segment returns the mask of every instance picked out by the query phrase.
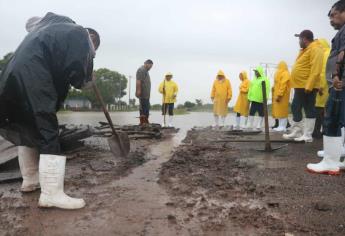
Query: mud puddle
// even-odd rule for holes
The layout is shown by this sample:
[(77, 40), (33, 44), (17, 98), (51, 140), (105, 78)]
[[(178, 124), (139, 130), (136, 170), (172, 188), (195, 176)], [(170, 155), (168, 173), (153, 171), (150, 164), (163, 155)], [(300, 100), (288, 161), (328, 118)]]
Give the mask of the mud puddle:
[[(18, 191), (21, 183), (14, 183), (1, 186), (0, 220), (1, 222), (0, 235), (95, 235), (100, 233), (104, 235), (188, 235), (188, 230), (177, 223), (177, 217), (180, 213), (169, 205), (170, 198), (164, 189), (157, 183), (159, 171), (162, 163), (168, 161), (175, 146), (179, 144), (185, 133), (181, 132), (174, 137), (173, 133), (160, 141), (151, 142), (147, 141), (133, 142), (134, 149), (132, 153), (132, 160), (115, 160), (110, 153), (102, 148), (96, 152), (92, 150), (85, 150), (76, 156), (72, 156), (67, 165), (65, 183), (65, 193), (75, 197), (83, 197), (88, 204), (84, 209), (69, 211), (57, 209), (41, 209), (36, 206), (39, 195), (39, 191), (29, 194), (23, 194)], [(96, 145), (100, 140), (95, 140)]]

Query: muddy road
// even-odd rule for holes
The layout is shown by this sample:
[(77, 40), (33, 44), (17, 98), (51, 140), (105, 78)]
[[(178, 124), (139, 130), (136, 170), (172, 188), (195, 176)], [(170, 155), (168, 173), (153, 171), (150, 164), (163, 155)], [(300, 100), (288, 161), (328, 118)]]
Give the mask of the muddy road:
[(173, 148), (180, 140), (179, 136), (167, 131), (161, 140), (142, 140), (132, 141), (132, 151), (128, 159), (115, 159), (107, 149), (107, 142), (99, 138), (87, 142), (88, 146), (77, 154), (71, 154), (67, 163), (65, 183), (65, 192), (72, 196), (83, 197), (87, 203), (86, 207), (80, 210), (70, 211), (55, 209), (41, 209), (36, 206), (39, 195), (39, 191), (29, 194), (23, 194), (19, 192), (20, 182), (14, 183), (2, 184), (0, 190), (1, 201), (0, 206), (0, 235), (95, 235), (99, 234), (104, 235), (170, 235), (166, 232), (171, 232), (171, 235), (178, 235), (181, 230), (175, 228), (175, 224), (171, 225), (168, 218), (172, 211), (164, 204), (169, 201), (169, 195), (157, 184), (160, 165), (169, 159)]
[[(344, 175), (334, 177), (308, 174), (305, 170), (306, 163), (319, 160), (314, 154), (322, 144), (320, 140), (310, 144), (292, 144), (271, 154), (256, 151), (263, 148), (263, 144), (249, 143), (215, 143), (214, 140), (225, 137), (226, 132), (213, 131), (209, 129), (195, 129), (188, 132), (181, 131), (177, 134), (167, 132), (161, 140), (138, 140), (132, 142), (132, 151), (128, 159), (115, 159), (106, 148), (106, 143), (101, 139), (91, 139), (81, 152), (69, 154), (66, 171), (65, 191), (72, 196), (83, 197), (88, 204), (84, 209), (72, 211), (53, 209), (41, 209), (36, 206), (40, 191), (29, 194), (20, 194), (18, 182), (0, 185), (0, 235), (228, 235), (345, 235), (345, 182)], [(254, 135), (246, 138), (261, 139), (263, 135)], [(231, 139), (244, 138), (238, 135), (227, 137)]]
[[(176, 221), (182, 225), (191, 222), (199, 225), (204, 235), (345, 235), (345, 175), (337, 176), (313, 175), (305, 171), (305, 167), (308, 162), (319, 161), (315, 154), (322, 145), (321, 139), (311, 144), (292, 144), (273, 153), (267, 154), (257, 150), (264, 148), (264, 144), (250, 143), (228, 143), (224, 144), (212, 142), (222, 137), (229, 139), (247, 138), (252, 139), (263, 139), (263, 135), (247, 137), (231, 136), (225, 137), (224, 133), (207, 130), (195, 130), (189, 132), (184, 142), (169, 161), (163, 165), (160, 175), (160, 182), (171, 196), (171, 205), (186, 213), (187, 217), (183, 219), (178, 217)], [(282, 136), (274, 133), (272, 137), (277, 139)]]

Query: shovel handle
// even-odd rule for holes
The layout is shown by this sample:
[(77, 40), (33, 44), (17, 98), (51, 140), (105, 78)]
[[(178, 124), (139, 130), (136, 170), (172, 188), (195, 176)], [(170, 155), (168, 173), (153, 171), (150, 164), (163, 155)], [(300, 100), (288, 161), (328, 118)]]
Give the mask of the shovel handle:
[(103, 111), (109, 124), (111, 129), (112, 129), (112, 133), (118, 138), (117, 133), (113, 125), (113, 123), (108, 111), (106, 108), (105, 104), (101, 95), (98, 88), (97, 87), (96, 83), (93, 80), (92, 82), (92, 86), (94, 91), (96, 95), (96, 97), (101, 104)]

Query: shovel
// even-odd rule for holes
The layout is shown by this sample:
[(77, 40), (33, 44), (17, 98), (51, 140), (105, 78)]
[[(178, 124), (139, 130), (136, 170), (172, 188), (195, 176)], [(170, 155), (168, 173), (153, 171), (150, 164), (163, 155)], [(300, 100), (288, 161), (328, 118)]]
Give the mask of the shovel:
[(95, 82), (93, 80), (92, 85), (93, 89), (96, 95), (97, 100), (101, 103), (102, 108), (108, 122), (113, 134), (112, 136), (108, 138), (108, 143), (111, 151), (115, 156), (122, 157), (127, 157), (129, 153), (130, 149), (130, 142), (128, 136), (126, 132), (118, 131), (116, 131), (113, 125), (113, 123), (104, 103), (103, 99), (97, 87)]

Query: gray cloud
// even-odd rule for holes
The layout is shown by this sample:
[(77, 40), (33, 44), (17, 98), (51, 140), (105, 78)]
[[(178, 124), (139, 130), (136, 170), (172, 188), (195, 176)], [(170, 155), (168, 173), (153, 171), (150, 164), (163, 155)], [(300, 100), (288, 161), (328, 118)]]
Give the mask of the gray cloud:
[(0, 50), (0, 56), (15, 49), (26, 34), (24, 27), (26, 20), (32, 16), (41, 16), (49, 11), (69, 16), (81, 25), (93, 27), (101, 33), (102, 41), (95, 63), (95, 68), (106, 67), (134, 77), (137, 68), (148, 58), (154, 59), (155, 64), (151, 72), (153, 83), (153, 103), (160, 103), (160, 96), (157, 91), (157, 87), (165, 72), (172, 71), (180, 87), (179, 103), (200, 98), (206, 102), (210, 102), (209, 98), (211, 86), (218, 69), (223, 69), (231, 80), (234, 96), (231, 105), (235, 102), (238, 93), (237, 89), (239, 85), (238, 75), (240, 71), (245, 70), (262, 62), (269, 62), (278, 63), (281, 59), (286, 60), (288, 64), (292, 65), (298, 52), (298, 40), (292, 36), (304, 29), (310, 29), (314, 31), (316, 37), (331, 39), (336, 32), (329, 25), (327, 16), (328, 10), (335, 1), (321, 0), (307, 0), (303, 1), (291, 0), (278, 1), (268, 0), (244, 1), (212, 0), (179, 0), (169, 1), (148, 0), (144, 1), (124, 0), (111, 1), (53, 0), (49, 1), (41, 0), (24, 1), (16, 0), (0, 0), (1, 41)]

